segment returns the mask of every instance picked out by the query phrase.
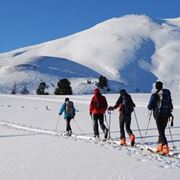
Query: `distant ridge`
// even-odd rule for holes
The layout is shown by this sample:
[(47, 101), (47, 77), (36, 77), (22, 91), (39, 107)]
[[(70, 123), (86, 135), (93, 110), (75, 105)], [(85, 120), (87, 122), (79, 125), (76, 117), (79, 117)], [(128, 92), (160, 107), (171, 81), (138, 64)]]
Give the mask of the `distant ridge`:
[[(175, 92), (180, 92), (180, 63), (179, 59), (180, 55), (180, 18), (163, 20), (153, 19), (144, 15), (129, 15), (121, 17), (110, 19), (84, 31), (59, 39), (28, 47), (22, 48), (9, 52), (0, 54), (0, 93), (10, 93), (15, 81), (19, 90), (26, 85), (31, 94), (35, 94), (35, 90), (41, 81), (45, 81), (49, 86), (50, 93), (52, 93), (59, 79), (64, 78), (70, 79), (74, 94), (86, 94), (91, 93), (95, 86), (95, 83), (101, 74), (108, 78), (110, 85), (111, 92), (117, 92), (122, 87), (131, 92), (151, 92), (154, 82), (159, 79), (164, 82), (165, 88), (166, 86)], [(87, 86), (86, 82), (88, 79), (92, 80), (92, 84)]]

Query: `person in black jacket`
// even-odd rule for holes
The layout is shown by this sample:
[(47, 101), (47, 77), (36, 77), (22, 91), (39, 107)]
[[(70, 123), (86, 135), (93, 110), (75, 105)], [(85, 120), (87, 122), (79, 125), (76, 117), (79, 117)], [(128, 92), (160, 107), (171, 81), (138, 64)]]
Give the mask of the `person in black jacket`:
[(159, 134), (158, 145), (156, 151), (162, 154), (167, 154), (169, 153), (169, 149), (167, 140), (165, 134), (165, 129), (167, 125), (168, 121), (168, 120), (172, 115), (171, 113), (173, 109), (172, 99), (171, 98), (171, 94), (169, 90), (167, 89), (163, 89), (163, 84), (161, 81), (157, 81), (155, 85), (155, 87), (157, 90), (156, 92), (152, 94), (149, 102), (148, 107), (149, 110), (153, 110), (153, 114), (156, 121), (157, 127)]
[(119, 107), (119, 112), (120, 112), (119, 116), (120, 132), (120, 141), (121, 145), (125, 145), (126, 143), (126, 139), (125, 134), (124, 125), (126, 126), (126, 130), (130, 138), (131, 144), (133, 147), (135, 143), (135, 137), (130, 127), (131, 123), (131, 113), (133, 112), (135, 105), (131, 97), (126, 91), (125, 89), (121, 89), (120, 92), (120, 96), (114, 106), (111, 106), (107, 109), (111, 111)]

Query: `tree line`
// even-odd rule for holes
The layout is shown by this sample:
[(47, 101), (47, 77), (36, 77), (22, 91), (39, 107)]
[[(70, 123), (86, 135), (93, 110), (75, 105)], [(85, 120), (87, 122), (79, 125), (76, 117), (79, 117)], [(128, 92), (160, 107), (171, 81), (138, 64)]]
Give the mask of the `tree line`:
[[(72, 95), (73, 93), (71, 85), (71, 83), (68, 79), (64, 78), (65, 79), (60, 79), (57, 84), (57, 86), (54, 91), (54, 94), (57, 95)], [(108, 86), (108, 80), (105, 76), (101, 75), (98, 80), (100, 80), (95, 85), (101, 89), (105, 89), (106, 91), (110, 91), (110, 90)], [(49, 92), (47, 92), (48, 86), (45, 82), (40, 82), (36, 90), (36, 94), (39, 95), (49, 95)], [(29, 94), (26, 84), (20, 93), (26, 95), (24, 94)], [(14, 82), (13, 88), (11, 92), (11, 94), (16, 94), (17, 92), (16, 82), (15, 84)], [(87, 84), (89, 84), (92, 82), (89, 80), (87, 80)]]

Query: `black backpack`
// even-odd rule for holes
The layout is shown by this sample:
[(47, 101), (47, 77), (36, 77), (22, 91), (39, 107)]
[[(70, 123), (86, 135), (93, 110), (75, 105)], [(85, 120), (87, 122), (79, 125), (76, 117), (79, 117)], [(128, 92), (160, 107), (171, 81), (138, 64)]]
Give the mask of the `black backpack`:
[(130, 114), (134, 111), (134, 107), (135, 105), (132, 100), (131, 96), (128, 94), (124, 95), (122, 95), (122, 112), (125, 114)]
[(169, 90), (168, 89), (164, 89), (156, 93), (157, 94), (156, 97), (157, 98), (156, 105), (155, 114), (158, 115), (165, 115), (169, 117), (171, 116), (171, 114), (173, 107), (172, 103), (171, 94)]

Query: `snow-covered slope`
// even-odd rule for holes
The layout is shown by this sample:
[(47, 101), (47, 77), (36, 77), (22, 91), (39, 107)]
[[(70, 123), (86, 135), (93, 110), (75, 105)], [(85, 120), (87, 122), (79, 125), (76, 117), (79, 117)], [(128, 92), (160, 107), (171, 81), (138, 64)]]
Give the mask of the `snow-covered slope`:
[(31, 90), (36, 89), (37, 85), (40, 81), (46, 81), (52, 91), (59, 78), (67, 77), (71, 80), (74, 94), (83, 93), (88, 89), (90, 93), (95, 84), (87, 88), (84, 82), (88, 79), (97, 79), (101, 73), (112, 81), (112, 89), (117, 90), (122, 85), (130, 91), (135, 91), (139, 89), (142, 92), (150, 92), (152, 89), (152, 84), (158, 79), (162, 81), (175, 92), (180, 90), (179, 80), (180, 64), (179, 60), (180, 54), (180, 22), (179, 18), (175, 19), (159, 20), (152, 19), (144, 15), (128, 15), (123, 17), (110, 19), (82, 32), (60, 39), (20, 49), (6, 53), (0, 54), (0, 91), (4, 92), (11, 89), (15, 81), (20, 86), (27, 84)]
[[(180, 175), (180, 160), (151, 154), (146, 152), (131, 148), (123, 147), (118, 145), (95, 143), (90, 143), (84, 140), (54, 136), (41, 133), (40, 129), (51, 130), (55, 129), (58, 117), (58, 111), (59, 107), (64, 101), (65, 96), (22, 96), (0, 95), (0, 157), (1, 161), (0, 166), (0, 176), (2, 180), (87, 180), (146, 180), (178, 180)], [(88, 108), (91, 97), (90, 95), (84, 95), (82, 96), (71, 96), (70, 99), (74, 101), (76, 107), (79, 111), (76, 114), (75, 121), (71, 121), (73, 133), (88, 136), (93, 136), (92, 122), (88, 112)], [(133, 99), (136, 104), (136, 113), (143, 138), (146, 131), (148, 121), (146, 105), (151, 94), (132, 94)], [(171, 130), (177, 154), (180, 155), (180, 116), (179, 112), (180, 106), (180, 97), (176, 95), (173, 99), (175, 109), (173, 113), (175, 117), (174, 126)], [(145, 144), (154, 148), (156, 147), (158, 137), (157, 128), (153, 117), (150, 122), (149, 127), (145, 140)], [(111, 137), (119, 142), (119, 131), (118, 110), (114, 110), (111, 116)], [(136, 142), (141, 144), (141, 138), (137, 126), (134, 114), (132, 114), (132, 122), (131, 127), (136, 137)], [(106, 95), (108, 104), (113, 105), (116, 101), (119, 95), (116, 94), (112, 95)], [(59, 120), (58, 129), (62, 133), (65, 129), (65, 122), (62, 115)], [(23, 127), (21, 130), (12, 126), (12, 129), (6, 126), (7, 121), (14, 124), (18, 124)], [(167, 127), (166, 134), (170, 148), (172, 148), (172, 140)], [(37, 131), (27, 131), (24, 127), (28, 127)], [(103, 133), (100, 127), (100, 137), (103, 137)], [(106, 114), (108, 122), (110, 115)], [(129, 142), (128, 135), (126, 140)]]

